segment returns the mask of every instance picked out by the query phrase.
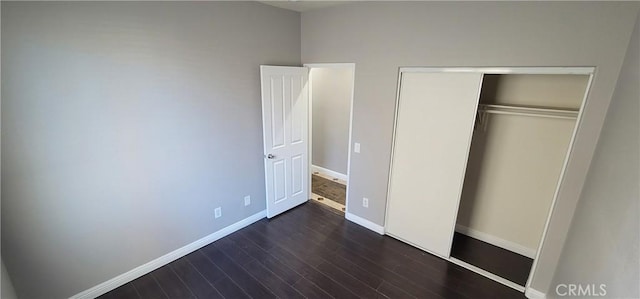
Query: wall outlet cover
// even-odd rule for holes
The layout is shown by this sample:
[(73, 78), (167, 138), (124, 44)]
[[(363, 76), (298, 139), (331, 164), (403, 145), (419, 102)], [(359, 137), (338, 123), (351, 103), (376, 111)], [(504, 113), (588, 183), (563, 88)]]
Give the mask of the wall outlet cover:
[(251, 201), (251, 199), (249, 195), (248, 195), (244, 197), (244, 205), (246, 206), (250, 205)]
[(214, 210), (215, 218), (218, 218), (222, 216), (221, 213), (221, 207), (219, 207)]

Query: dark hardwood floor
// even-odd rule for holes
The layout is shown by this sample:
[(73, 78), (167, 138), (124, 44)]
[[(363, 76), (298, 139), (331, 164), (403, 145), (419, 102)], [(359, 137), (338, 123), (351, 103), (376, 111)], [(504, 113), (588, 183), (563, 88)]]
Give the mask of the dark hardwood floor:
[(523, 294), (465, 269), (391, 238), (379, 235), (344, 219), (342, 215), (317, 203), (309, 202), (270, 220), (264, 219), (116, 289), (100, 298), (331, 298), (524, 298)]
[(532, 259), (493, 245), (456, 232), (454, 235), (451, 256), (492, 273), (523, 286), (525, 285), (533, 263)]

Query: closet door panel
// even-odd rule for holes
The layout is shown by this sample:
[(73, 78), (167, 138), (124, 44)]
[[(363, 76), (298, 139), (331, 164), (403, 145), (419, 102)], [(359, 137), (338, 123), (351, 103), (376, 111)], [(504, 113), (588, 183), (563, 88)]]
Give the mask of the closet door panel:
[(482, 73), (412, 73), (403, 72), (400, 88), (389, 191), (386, 231), (390, 235), (435, 254), (445, 257), (449, 256), (469, 150), (482, 79)]

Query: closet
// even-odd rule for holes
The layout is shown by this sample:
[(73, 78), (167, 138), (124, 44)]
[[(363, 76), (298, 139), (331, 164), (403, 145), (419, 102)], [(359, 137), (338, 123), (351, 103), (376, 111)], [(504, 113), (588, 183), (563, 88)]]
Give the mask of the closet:
[(560, 183), (565, 162), (570, 153), (570, 146), (593, 70), (589, 68), (451, 68), (444, 69), (403, 68), (400, 73), (385, 228), (387, 234), (431, 253), (452, 261), (519, 290), (523, 291)]

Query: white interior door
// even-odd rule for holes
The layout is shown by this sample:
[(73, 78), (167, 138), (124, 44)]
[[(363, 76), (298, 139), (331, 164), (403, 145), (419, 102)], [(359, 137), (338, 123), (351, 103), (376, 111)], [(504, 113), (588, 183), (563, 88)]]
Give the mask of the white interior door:
[(386, 231), (390, 235), (435, 254), (448, 258), (450, 251), (473, 129), (482, 79), (482, 73), (447, 73), (403, 72), (401, 78), (395, 133), (387, 213)]
[(300, 204), (306, 202), (309, 198), (308, 182), (309, 178), (308, 161), (308, 101), (308, 68), (302, 67), (261, 66), (262, 106), (266, 188), (267, 210), (267, 217), (271, 218)]

